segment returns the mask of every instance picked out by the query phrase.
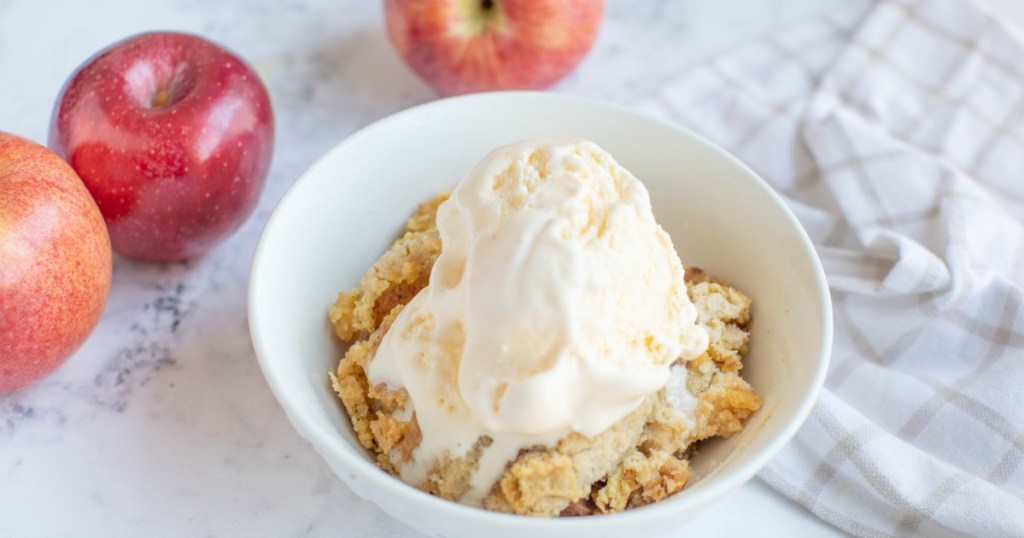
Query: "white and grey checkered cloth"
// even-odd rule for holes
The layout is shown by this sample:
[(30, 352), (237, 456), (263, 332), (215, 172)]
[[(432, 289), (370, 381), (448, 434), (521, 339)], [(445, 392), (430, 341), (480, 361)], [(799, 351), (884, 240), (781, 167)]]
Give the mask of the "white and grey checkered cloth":
[(1024, 116), (1024, 45), (1014, 33), (970, 2), (959, 0), (852, 1), (845, 10), (760, 40), (683, 75), (640, 106), (699, 131), (738, 155), (783, 194), (810, 234), (825, 265), (835, 305), (836, 335), (832, 364), (822, 396), (805, 426), (760, 476), (778, 490), (841, 529), (860, 536), (919, 535), (1024, 536)]

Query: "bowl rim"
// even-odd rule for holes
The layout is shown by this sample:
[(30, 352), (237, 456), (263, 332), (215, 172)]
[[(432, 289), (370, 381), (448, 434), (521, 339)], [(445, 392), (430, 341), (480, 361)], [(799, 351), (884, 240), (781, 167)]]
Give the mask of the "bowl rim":
[[(567, 530), (579, 531), (607, 529), (610, 524), (627, 525), (636, 521), (669, 517), (686, 506), (703, 506), (744, 483), (767, 464), (792, 438), (808, 417), (822, 389), (831, 357), (833, 338), (833, 310), (828, 285), (820, 259), (806, 231), (778, 193), (761, 177), (736, 157), (716, 144), (686, 128), (661, 118), (621, 105), (593, 98), (537, 91), (504, 91), (471, 94), (438, 99), (407, 108), (377, 120), (348, 135), (309, 165), (287, 190), (275, 206), (262, 230), (252, 259), (247, 297), (248, 326), (255, 353), (263, 375), (293, 427), (323, 456), (325, 451), (334, 454), (353, 473), (365, 480), (364, 487), (378, 488), (382, 494), (424, 504), (427, 508), (446, 512), (447, 516), (477, 523), (501, 525), (505, 529), (527, 532)], [(274, 361), (269, 358), (269, 344), (259, 330), (260, 301), (256, 300), (263, 279), (260, 261), (265, 254), (267, 238), (281, 216), (280, 208), (289, 203), (309, 177), (335, 154), (358, 141), (410, 116), (471, 102), (506, 104), (517, 101), (592, 108), (598, 111), (669, 129), (706, 146), (751, 178), (753, 186), (763, 191), (795, 230), (813, 268), (818, 305), (823, 313), (820, 329), (822, 338), (812, 382), (787, 423), (766, 447), (712, 484), (638, 508), (598, 517), (539, 518), (494, 512), (453, 502), (422, 491), (385, 472), (347, 443), (332, 426), (315, 421), (295, 407), (289, 395), (290, 391), (275, 373)]]

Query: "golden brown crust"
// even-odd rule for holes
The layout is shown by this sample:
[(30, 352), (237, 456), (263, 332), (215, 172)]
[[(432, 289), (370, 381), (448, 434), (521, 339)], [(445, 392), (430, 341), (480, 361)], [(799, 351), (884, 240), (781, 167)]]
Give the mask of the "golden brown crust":
[(473, 474), (478, 468), (480, 459), (485, 449), (490, 446), (492, 440), (487, 437), (480, 437), (465, 457), (453, 458), (447, 457), (431, 471), (424, 483), (419, 486), (423, 490), (446, 499), (456, 501), (462, 497), (469, 489), (469, 482)]
[(706, 439), (715, 436), (729, 437), (743, 428), (742, 422), (761, 406), (762, 401), (749, 384), (734, 372), (719, 372), (713, 376), (710, 386), (699, 395), (696, 413), (697, 428), (693, 436), (694, 441)]
[(427, 285), (431, 269), (441, 250), (441, 242), (434, 224), (437, 208), (447, 197), (447, 193), (421, 205), (416, 212), (407, 222), (405, 231), (362, 278), (358, 286), (351, 290), (341, 292), (328, 314), (339, 339), (348, 342), (363, 338), (377, 328), (385, 316), (397, 306), (406, 304), (421, 289)]
[[(552, 448), (536, 447), (524, 450), (512, 461), (482, 503), (490, 510), (537, 516), (571, 516), (615, 512), (659, 501), (682, 489), (690, 477), (689, 456), (693, 443), (714, 436), (728, 436), (740, 430), (745, 419), (762, 405), (757, 393), (738, 375), (749, 336), (750, 298), (696, 267), (686, 270), (687, 290), (698, 311), (698, 321), (709, 332), (709, 349), (700, 357), (686, 363), (686, 389), (693, 413), (680, 413), (665, 389), (645, 400), (639, 408), (607, 430), (591, 438), (573, 432)], [(441, 246), (435, 223), (437, 209), (447, 197), (447, 193), (422, 205), (407, 222), (405, 231), (351, 290), (340, 294), (328, 315), (340, 339), (351, 344), (331, 378), (362, 445), (373, 452), (380, 467), (395, 475), (396, 466), (412, 459), (422, 437), (414, 414), (407, 411), (408, 393), (368, 384), (366, 369), (381, 340), (404, 305), (425, 287)], [(482, 436), (466, 456), (438, 461), (419, 488), (447, 499), (458, 500), (468, 491), (470, 479), (491, 440)]]
[[(335, 372), (329, 374), (334, 389), (341, 399), (360, 442), (363, 446), (375, 452), (378, 464), (389, 472), (393, 471), (392, 459), (388, 457), (391, 449), (402, 442), (404, 435), (415, 426), (415, 420), (400, 421), (393, 417), (395, 413), (405, 408), (408, 396), (404, 389), (390, 391), (382, 387), (370, 387), (365, 370), (369, 361), (375, 353), (384, 335), (401, 310), (400, 306), (395, 308), (367, 338), (356, 342), (349, 347)], [(417, 435), (419, 430), (415, 427)]]
[(538, 449), (527, 451), (512, 462), (489, 497), (483, 502), (486, 508), (526, 515), (554, 516), (560, 513), (572, 503), (591, 494), (593, 484), (613, 471), (626, 454), (638, 444), (644, 425), (654, 405), (655, 397), (650, 397), (637, 409), (609, 428), (591, 439), (573, 432), (564, 438), (552, 449)]
[(690, 475), (689, 463), (686, 459), (677, 457), (670, 453), (662, 451), (656, 451), (645, 453), (639, 450), (632, 450), (608, 477), (605, 485), (597, 490), (593, 497), (595, 508), (604, 513), (612, 513), (658, 501), (682, 489)]
[(750, 322), (750, 299), (734, 288), (712, 281), (703, 281), (688, 285), (688, 291), (691, 299), (697, 308), (698, 314), (698, 322), (707, 330), (709, 337), (709, 345), (704, 358), (713, 360), (723, 372), (736, 372), (742, 367), (741, 356), (747, 352), (746, 348), (749, 337), (748, 326)]

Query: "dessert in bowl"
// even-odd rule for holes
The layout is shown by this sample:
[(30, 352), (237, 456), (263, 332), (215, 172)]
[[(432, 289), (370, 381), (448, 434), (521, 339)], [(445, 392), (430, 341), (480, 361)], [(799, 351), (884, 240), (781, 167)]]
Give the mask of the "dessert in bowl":
[[(420, 530), (444, 536), (505, 535), (585, 536), (654, 530), (677, 524), (720, 495), (751, 477), (792, 435), (807, 414), (824, 377), (831, 339), (831, 312), (821, 267), (804, 232), (776, 195), (747, 168), (711, 144), (678, 127), (603, 103), (547, 94), (509, 93), (477, 95), (435, 102), (394, 115), (355, 134), (321, 159), (295, 184), (272, 215), (256, 253), (250, 286), (250, 324), (255, 348), (267, 379), (293, 424), (355, 492)], [(504, 511), (537, 515), (613, 512), (635, 506), (618, 514), (544, 519), (497, 513), (463, 505), (418, 490), (376, 467), (395, 462), (369, 451), (380, 436), (357, 431), (334, 389), (339, 387), (338, 362), (349, 351), (335, 335), (344, 310), (333, 303), (338, 292), (356, 287), (364, 274), (399, 235), (407, 218), (423, 203), (452, 188), (489, 151), (523, 140), (583, 137), (594, 142), (646, 185), (654, 216), (688, 267), (697, 266), (753, 299), (753, 322), (739, 328), (749, 330), (750, 342), (741, 373), (753, 389), (745, 405), (746, 427), (728, 438), (705, 442), (696, 456), (686, 455), (688, 486), (673, 495), (647, 495), (652, 502), (632, 502), (629, 495), (590, 496), (591, 485), (608, 486), (610, 476), (593, 476), (567, 490), (588, 493), (588, 499), (606, 501), (596, 512), (592, 501), (582, 510), (566, 510), (568, 499), (526, 505), (521, 511), (487, 498), (493, 476), (480, 488), (463, 484), (447, 497)], [(503, 413), (502, 396), (520, 397), (519, 405), (503, 407), (515, 411), (530, 401), (514, 383), (497, 392), (483, 391), (469, 401), (496, 403), (487, 422), (494, 432), (511, 423), (539, 434), (560, 431), (560, 435), (531, 443), (538, 454), (568, 432), (594, 439), (643, 404), (643, 390), (617, 402), (614, 386), (601, 389), (618, 415), (596, 412), (593, 403), (581, 407), (550, 405), (551, 413), (539, 420), (537, 413)], [(674, 332), (676, 340), (702, 349), (683, 353), (690, 361), (703, 350), (698, 337)], [(358, 344), (379, 327), (354, 328), (348, 336)], [(668, 385), (669, 360), (664, 369), (653, 389)], [(663, 270), (680, 278), (682, 269), (666, 261)], [(647, 302), (671, 305), (663, 290)], [(675, 328), (686, 326), (686, 307), (682, 305)], [(580, 387), (592, 387), (596, 378), (583, 376)], [(395, 367), (379, 377), (395, 379)], [(411, 408), (402, 410), (400, 418), (409, 421)], [(515, 456), (524, 446), (505, 446)], [(668, 345), (677, 356), (685, 347)], [(409, 295), (422, 296), (423, 284)], [(334, 324), (326, 320), (332, 304)], [(489, 387), (459, 382), (460, 387)], [(421, 402), (414, 411), (428, 412)], [(424, 221), (432, 225), (430, 208)], [(402, 350), (401, 341), (388, 348)], [(333, 387), (327, 372), (335, 372)]]

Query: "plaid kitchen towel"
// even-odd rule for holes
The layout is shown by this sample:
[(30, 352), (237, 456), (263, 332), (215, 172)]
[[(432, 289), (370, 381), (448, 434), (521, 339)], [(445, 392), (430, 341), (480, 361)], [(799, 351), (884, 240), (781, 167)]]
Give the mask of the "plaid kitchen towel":
[(831, 367), (821, 399), (796, 437), (759, 476), (836, 527), (860, 536), (921, 535), (1024, 536), (1024, 121), (1024, 45), (1012, 31), (967, 0), (886, 0), (878, 2), (851, 2), (846, 9), (758, 41), (689, 72), (664, 87), (640, 107), (693, 128), (738, 155), (783, 194), (812, 237), (825, 267), (834, 300), (836, 337)]

